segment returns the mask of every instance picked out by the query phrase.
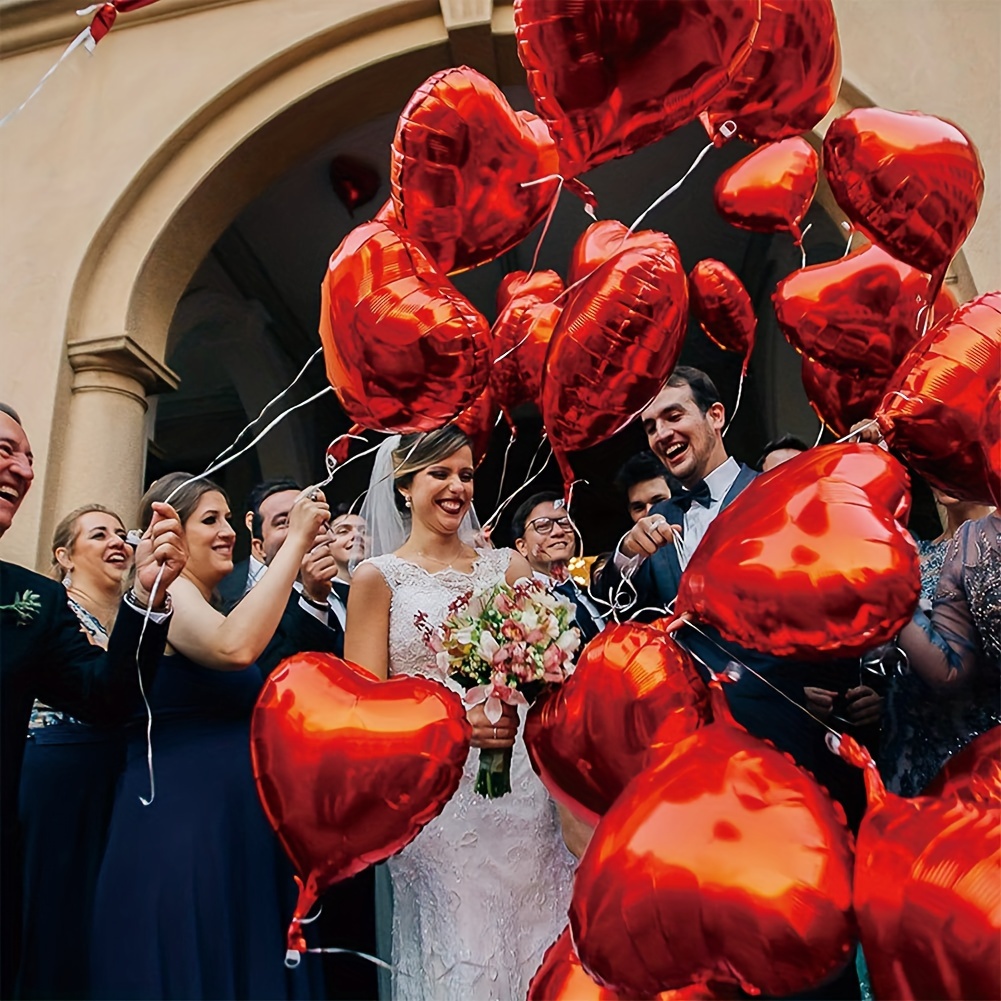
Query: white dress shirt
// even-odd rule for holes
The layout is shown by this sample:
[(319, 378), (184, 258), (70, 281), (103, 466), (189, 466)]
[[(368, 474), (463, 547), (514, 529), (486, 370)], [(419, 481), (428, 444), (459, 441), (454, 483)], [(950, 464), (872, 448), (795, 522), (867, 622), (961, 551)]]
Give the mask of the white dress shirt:
[[(692, 503), (683, 520), (683, 537), (679, 539), (677, 547), (680, 566), (684, 569), (714, 519), (721, 509), (724, 500), (740, 472), (740, 467), (734, 458), (729, 457), (707, 475), (704, 481), (710, 490), (711, 500), (708, 508), (697, 502)], [(630, 577), (647, 557), (644, 552), (631, 557), (625, 555), (621, 548), (625, 534), (616, 548), (613, 558), (615, 566), (624, 577)]]

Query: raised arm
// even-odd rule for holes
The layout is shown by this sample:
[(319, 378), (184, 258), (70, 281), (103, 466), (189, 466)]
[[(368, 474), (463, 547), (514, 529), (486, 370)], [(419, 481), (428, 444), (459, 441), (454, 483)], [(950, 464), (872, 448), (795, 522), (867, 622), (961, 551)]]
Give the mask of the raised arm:
[(359, 565), (352, 578), (347, 607), (347, 626), (344, 644), (344, 659), (363, 667), (384, 681), (388, 676), (389, 620), (390, 616), (391, 592), (381, 572), (374, 566), (363, 562)]
[(288, 535), (268, 567), (268, 571), (227, 617), (209, 606), (193, 582), (182, 575), (170, 589), (174, 612), (168, 635), (170, 645), (202, 666), (220, 670), (239, 670), (249, 665), (257, 659), (270, 641), (284, 614), (292, 585), (296, 578), (303, 556), (312, 544), (320, 527), (329, 517), (329, 508), (320, 493), (316, 501), (302, 495), (291, 508)]

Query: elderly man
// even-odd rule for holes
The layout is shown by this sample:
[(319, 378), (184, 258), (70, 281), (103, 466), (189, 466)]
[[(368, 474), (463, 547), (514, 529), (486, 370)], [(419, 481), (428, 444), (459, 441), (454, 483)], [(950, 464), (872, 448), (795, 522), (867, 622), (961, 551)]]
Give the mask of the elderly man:
[[(106, 651), (88, 642), (67, 602), (64, 588), (53, 580), (16, 565), (0, 561), (0, 712), (2, 716), (2, 798), (0, 802), (2, 905), (0, 996), (12, 998), (20, 943), (21, 901), (20, 841), (18, 822), (18, 796), (25, 737), (32, 704), (36, 698), (85, 722), (117, 724), (129, 716), (140, 696), (139, 673), (148, 688), (166, 640), (169, 604), (166, 592), (187, 561), (182, 528), (172, 507), (156, 503), (152, 524), (136, 551), (135, 583), (125, 597)], [(14, 409), (0, 403), (0, 537), (8, 530), (34, 478), (29, 440)], [(160, 568), (163, 574), (152, 600), (153, 610), (143, 632), (143, 621)]]

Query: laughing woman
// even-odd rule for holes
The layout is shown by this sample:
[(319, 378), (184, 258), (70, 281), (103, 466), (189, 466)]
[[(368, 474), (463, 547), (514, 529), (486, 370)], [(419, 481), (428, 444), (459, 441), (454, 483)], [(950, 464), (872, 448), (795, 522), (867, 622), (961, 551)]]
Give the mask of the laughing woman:
[(227, 498), (216, 484), (175, 472), (154, 483), (141, 502), (141, 521), (148, 522), (152, 503), (170, 496), (184, 526), (189, 553), (186, 569), (169, 590), (174, 609), (167, 647), (149, 697), (152, 713), (152, 770), (147, 764), (146, 711), (140, 706), (130, 736), (127, 765), (116, 802), (94, 910), (93, 996), (103, 998), (309, 998), (319, 994), (319, 969), (307, 963), (293, 973), (284, 969), (285, 931), (296, 898), (291, 868), (261, 809), (252, 773), (249, 748), (249, 717), (264, 679), (255, 662), (277, 628), (302, 559), (330, 512), (322, 498), (300, 497), (291, 509), (288, 535), (265, 574), (227, 618), (212, 608), (213, 589), (232, 570), (233, 532)]

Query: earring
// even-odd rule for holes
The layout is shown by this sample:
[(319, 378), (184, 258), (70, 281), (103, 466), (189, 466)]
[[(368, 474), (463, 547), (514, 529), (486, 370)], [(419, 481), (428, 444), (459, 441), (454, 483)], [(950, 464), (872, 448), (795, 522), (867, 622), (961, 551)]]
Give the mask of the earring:
[(67, 570), (62, 580), (63, 586), (68, 589), (72, 587), (72, 581), (71, 574), (69, 570)]
[(410, 495), (405, 495), (405, 505), (407, 509), (412, 509), (412, 500)]

